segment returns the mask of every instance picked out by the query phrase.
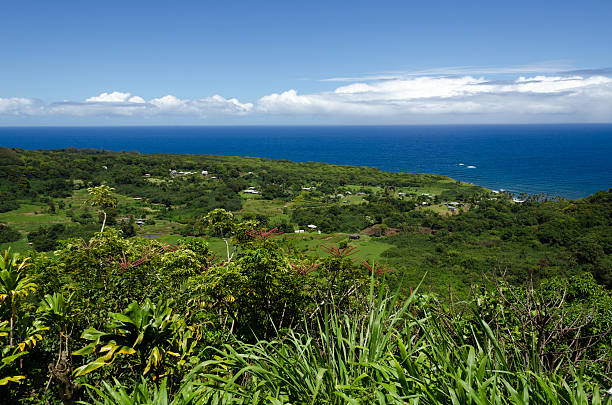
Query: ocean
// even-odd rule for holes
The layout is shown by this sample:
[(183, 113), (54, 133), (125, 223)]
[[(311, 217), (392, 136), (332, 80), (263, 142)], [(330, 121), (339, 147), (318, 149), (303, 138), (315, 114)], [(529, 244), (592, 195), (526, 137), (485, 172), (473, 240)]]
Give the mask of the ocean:
[(542, 193), (574, 199), (612, 188), (612, 124), (569, 124), (563, 125), (483, 125), (431, 126), (290, 126), (106, 127), (0, 127), (0, 146), (26, 149), (93, 148), (117, 151), (138, 151), (142, 153), (178, 153), (265, 157), (303, 162), (314, 161), (338, 164), (376, 167), (385, 171), (431, 173), (440, 174), (493, 189), (503, 189), (515, 193)]

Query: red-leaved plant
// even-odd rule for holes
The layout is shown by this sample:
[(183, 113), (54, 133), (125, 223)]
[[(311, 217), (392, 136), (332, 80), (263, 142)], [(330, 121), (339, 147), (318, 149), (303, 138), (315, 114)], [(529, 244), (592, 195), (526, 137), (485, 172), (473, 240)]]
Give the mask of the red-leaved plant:
[(304, 263), (292, 264), (291, 263), (291, 267), (295, 270), (295, 272), (303, 276), (305, 276), (318, 269), (319, 265), (320, 264), (313, 264), (306, 262), (302, 262)]
[(377, 263), (373, 263), (371, 266), (367, 261), (363, 261), (364, 266), (368, 269), (369, 273), (372, 274), (380, 275), (389, 273), (393, 271), (394, 270), (390, 268), (386, 265), (381, 265)]
[(132, 261), (126, 257), (125, 251), (122, 251), (122, 254), (119, 259), (112, 258), (114, 259), (107, 261), (110, 263), (116, 265), (122, 270), (126, 270), (132, 267), (136, 267), (145, 262), (148, 258), (150, 254), (146, 254), (138, 259), (134, 261)]
[[(359, 252), (359, 248), (349, 245), (348, 245), (342, 249), (338, 247), (326, 244), (321, 244), (321, 249), (333, 256), (341, 259), (345, 258), (349, 258)], [(357, 258), (352, 258), (353, 262), (359, 259)]]
[(246, 232), (247, 234), (248, 235), (256, 239), (265, 240), (269, 239), (268, 238), (280, 235), (283, 233), (279, 231), (277, 227), (276, 227), (269, 230), (265, 228), (258, 230), (252, 229)]

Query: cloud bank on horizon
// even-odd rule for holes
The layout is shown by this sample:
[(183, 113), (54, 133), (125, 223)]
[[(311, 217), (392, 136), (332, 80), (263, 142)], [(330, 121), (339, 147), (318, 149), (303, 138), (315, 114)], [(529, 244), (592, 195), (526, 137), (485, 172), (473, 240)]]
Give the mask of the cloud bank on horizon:
[(0, 118), (11, 123), (26, 124), (50, 119), (68, 124), (76, 120), (94, 120), (103, 116), (107, 123), (162, 123), (166, 121), (190, 124), (223, 123), (305, 123), (384, 124), (484, 123), (595, 122), (612, 122), (612, 77), (603, 70), (562, 74), (535, 74), (500, 80), (472, 75), (385, 76), (357, 78), (362, 80), (327, 80), (343, 82), (341, 86), (329, 91), (301, 94), (295, 89), (265, 95), (251, 103), (216, 95), (190, 99), (181, 98), (171, 95), (148, 99), (122, 91), (103, 92), (80, 101), (47, 102), (31, 98), (0, 98)]

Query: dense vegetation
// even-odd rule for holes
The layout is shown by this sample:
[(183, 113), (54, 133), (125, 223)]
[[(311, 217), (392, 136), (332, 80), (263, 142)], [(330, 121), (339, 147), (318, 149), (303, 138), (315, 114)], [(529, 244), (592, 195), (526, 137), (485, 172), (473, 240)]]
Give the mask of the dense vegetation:
[(576, 202), (545, 196), (522, 196), (518, 203), (510, 196), (436, 175), (385, 173), (377, 169), (218, 156), (145, 155), (88, 150), (32, 151), (0, 149), (0, 247), (7, 249), (0, 260), (0, 394), (7, 403), (165, 403), (316, 403), (535, 404), (611, 403), (605, 392), (612, 384), (612, 234), (612, 192), (606, 190)]

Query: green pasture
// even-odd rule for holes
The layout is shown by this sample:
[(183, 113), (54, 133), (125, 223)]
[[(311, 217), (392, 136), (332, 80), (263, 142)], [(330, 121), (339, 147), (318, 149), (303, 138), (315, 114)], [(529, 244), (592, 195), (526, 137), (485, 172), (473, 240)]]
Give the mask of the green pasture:
[(269, 216), (273, 216), (278, 215), (283, 213), (283, 209), (286, 204), (284, 201), (278, 200), (265, 200), (260, 197), (254, 197), (250, 195), (245, 199), (242, 209), (238, 213), (252, 213)]

